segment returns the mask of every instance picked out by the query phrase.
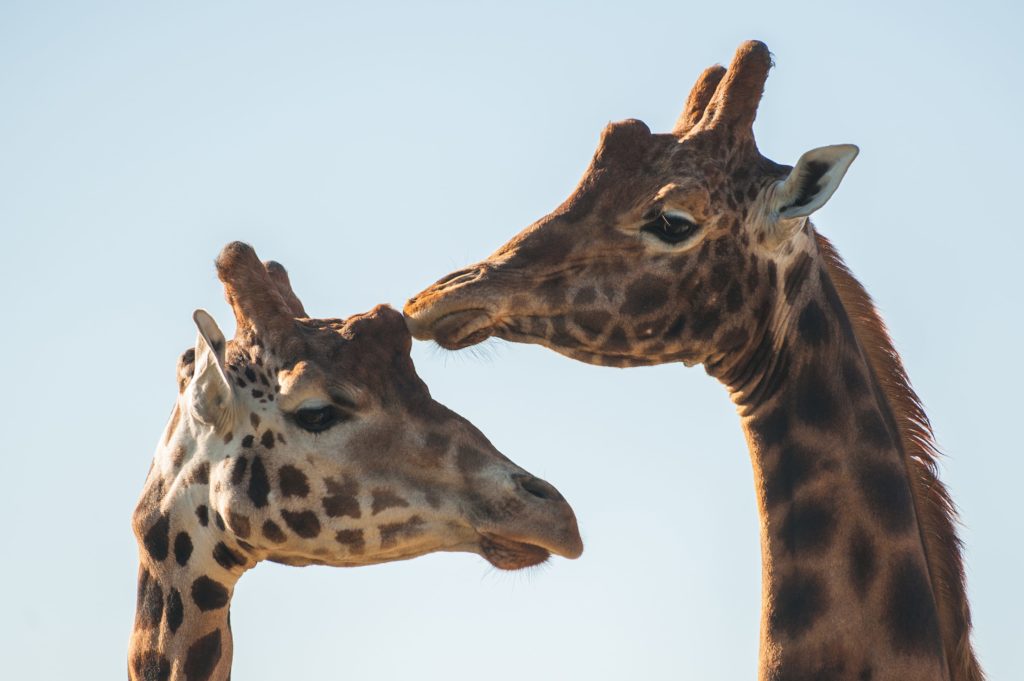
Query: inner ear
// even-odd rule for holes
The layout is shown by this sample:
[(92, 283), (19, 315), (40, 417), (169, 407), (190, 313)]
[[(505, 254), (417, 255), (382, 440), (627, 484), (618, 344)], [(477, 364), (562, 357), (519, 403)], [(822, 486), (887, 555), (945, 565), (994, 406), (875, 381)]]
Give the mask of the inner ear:
[(226, 339), (214, 320), (205, 310), (196, 310), (192, 316), (198, 331), (194, 355), (195, 359), (193, 376), (188, 388), (192, 411), (201, 421), (218, 427), (226, 422), (232, 400), (232, 389), (226, 374), (225, 364), (226, 352)]
[(802, 155), (789, 175), (778, 187), (774, 195), (772, 209), (780, 219), (787, 220), (809, 216), (824, 205), (836, 190), (859, 151), (855, 145), (832, 145), (811, 150)]

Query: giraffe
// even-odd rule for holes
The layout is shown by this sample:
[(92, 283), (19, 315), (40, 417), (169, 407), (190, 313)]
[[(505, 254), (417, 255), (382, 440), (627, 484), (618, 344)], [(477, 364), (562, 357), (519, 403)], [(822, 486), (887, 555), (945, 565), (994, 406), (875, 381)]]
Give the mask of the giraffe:
[(539, 564), (552, 553), (576, 559), (583, 549), (573, 510), (552, 485), (529, 474), (498, 452), (473, 425), (433, 400), (410, 359), (411, 339), (401, 315), (386, 305), (345, 319), (309, 319), (279, 263), (261, 263), (250, 246), (232, 242), (220, 254), (215, 265), (237, 320), (236, 338), (227, 342), (210, 314), (196, 311), (197, 341), (178, 361), (178, 399), (159, 445), (131, 522), (139, 544), (138, 599), (128, 658), (130, 680), (217, 680), (229, 678), (233, 648), (228, 612), (234, 588), (241, 575), (264, 559), (296, 566), (318, 564), (345, 567), (408, 559), (434, 551), (476, 552), (497, 568), (513, 570)]
[(825, 237), (817, 233), (809, 218), (834, 192), (859, 150), (850, 144), (808, 150), (792, 167), (775, 163), (758, 152), (752, 126), (772, 60), (765, 44), (750, 40), (739, 47), (728, 69), (715, 65), (700, 74), (671, 133), (654, 135), (641, 120), (608, 124), (590, 166), (569, 198), (483, 261), (446, 276), (409, 300), (403, 310), (413, 336), (455, 350), (492, 338), (542, 345), (585, 363), (621, 367), (669, 363), (699, 364), (726, 387), (741, 419), (755, 475), (762, 550), (762, 608), (758, 666), (760, 679), (939, 679), (975, 681), (984, 678), (970, 644), (970, 615), (953, 503), (936, 470), (937, 453), (931, 427), (872, 302)]

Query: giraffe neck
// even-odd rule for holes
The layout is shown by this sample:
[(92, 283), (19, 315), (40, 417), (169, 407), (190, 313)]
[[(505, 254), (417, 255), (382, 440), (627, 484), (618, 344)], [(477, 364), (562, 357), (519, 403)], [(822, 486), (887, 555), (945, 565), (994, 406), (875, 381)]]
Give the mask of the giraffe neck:
[(762, 558), (761, 678), (948, 679), (935, 601), (908, 473), (894, 416), (833, 285), (813, 252), (796, 257), (787, 270), (802, 269), (789, 280), (803, 283), (781, 288), (775, 321), (740, 364), (729, 367), (708, 367), (728, 386), (739, 411), (751, 454), (760, 516)]
[(180, 679), (218, 681), (229, 678), (233, 648), (229, 616), (230, 600), (236, 583), (243, 572), (255, 564), (242, 545), (226, 531), (224, 520), (209, 504), (209, 464), (187, 461), (179, 465), (176, 473), (165, 477), (161, 464), (168, 460), (158, 455), (133, 519), (139, 542), (140, 559), (136, 615), (129, 645), (129, 679), (141, 681)]

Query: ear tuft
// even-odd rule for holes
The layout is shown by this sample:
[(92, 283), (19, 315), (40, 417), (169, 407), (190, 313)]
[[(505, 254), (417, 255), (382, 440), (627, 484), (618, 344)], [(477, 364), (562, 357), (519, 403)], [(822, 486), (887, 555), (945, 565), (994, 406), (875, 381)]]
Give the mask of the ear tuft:
[(772, 210), (780, 219), (789, 220), (808, 216), (823, 206), (836, 190), (859, 151), (855, 145), (844, 144), (823, 147), (811, 150), (802, 155), (788, 177), (780, 185), (775, 193)]

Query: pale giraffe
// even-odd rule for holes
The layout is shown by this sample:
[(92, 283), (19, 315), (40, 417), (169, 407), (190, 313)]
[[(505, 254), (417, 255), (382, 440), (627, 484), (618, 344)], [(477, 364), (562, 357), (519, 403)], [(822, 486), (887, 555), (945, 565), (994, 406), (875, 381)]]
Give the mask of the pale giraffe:
[(434, 401), (416, 374), (409, 354), (411, 339), (400, 314), (385, 306), (345, 319), (308, 319), (280, 264), (260, 262), (251, 248), (236, 242), (224, 248), (216, 266), (237, 319), (236, 337), (227, 342), (210, 315), (201, 310), (193, 316), (199, 331), (195, 348), (184, 353), (178, 365), (178, 398), (132, 519), (140, 554), (137, 611), (129, 649), (129, 678), (137, 680), (216, 680), (229, 678), (233, 648), (228, 612), (236, 580), (263, 559), (294, 565), (356, 566), (412, 558), (435, 550), (479, 553), (497, 568), (516, 569), (538, 564), (553, 553), (575, 559), (583, 548), (572, 509), (552, 485), (532, 476), (499, 453), (473, 425)]
[(759, 154), (751, 127), (772, 60), (762, 42), (741, 44), (728, 70), (716, 65), (701, 74), (672, 133), (653, 135), (642, 121), (630, 120), (609, 125), (579, 186), (560, 207), (519, 234), (484, 261), (445, 277), (406, 303), (405, 312), (413, 335), (455, 350), (492, 337), (541, 345), (594, 365), (631, 366), (676, 362), (701, 365), (728, 388), (746, 433), (755, 474), (762, 537), (763, 593), (759, 671), (762, 679), (944, 679), (974, 681), (983, 678), (970, 644), (971, 623), (953, 504), (936, 473), (936, 453), (931, 428), (870, 298), (808, 219), (834, 192), (858, 151), (853, 145), (830, 146), (806, 152), (793, 167), (776, 164)]

